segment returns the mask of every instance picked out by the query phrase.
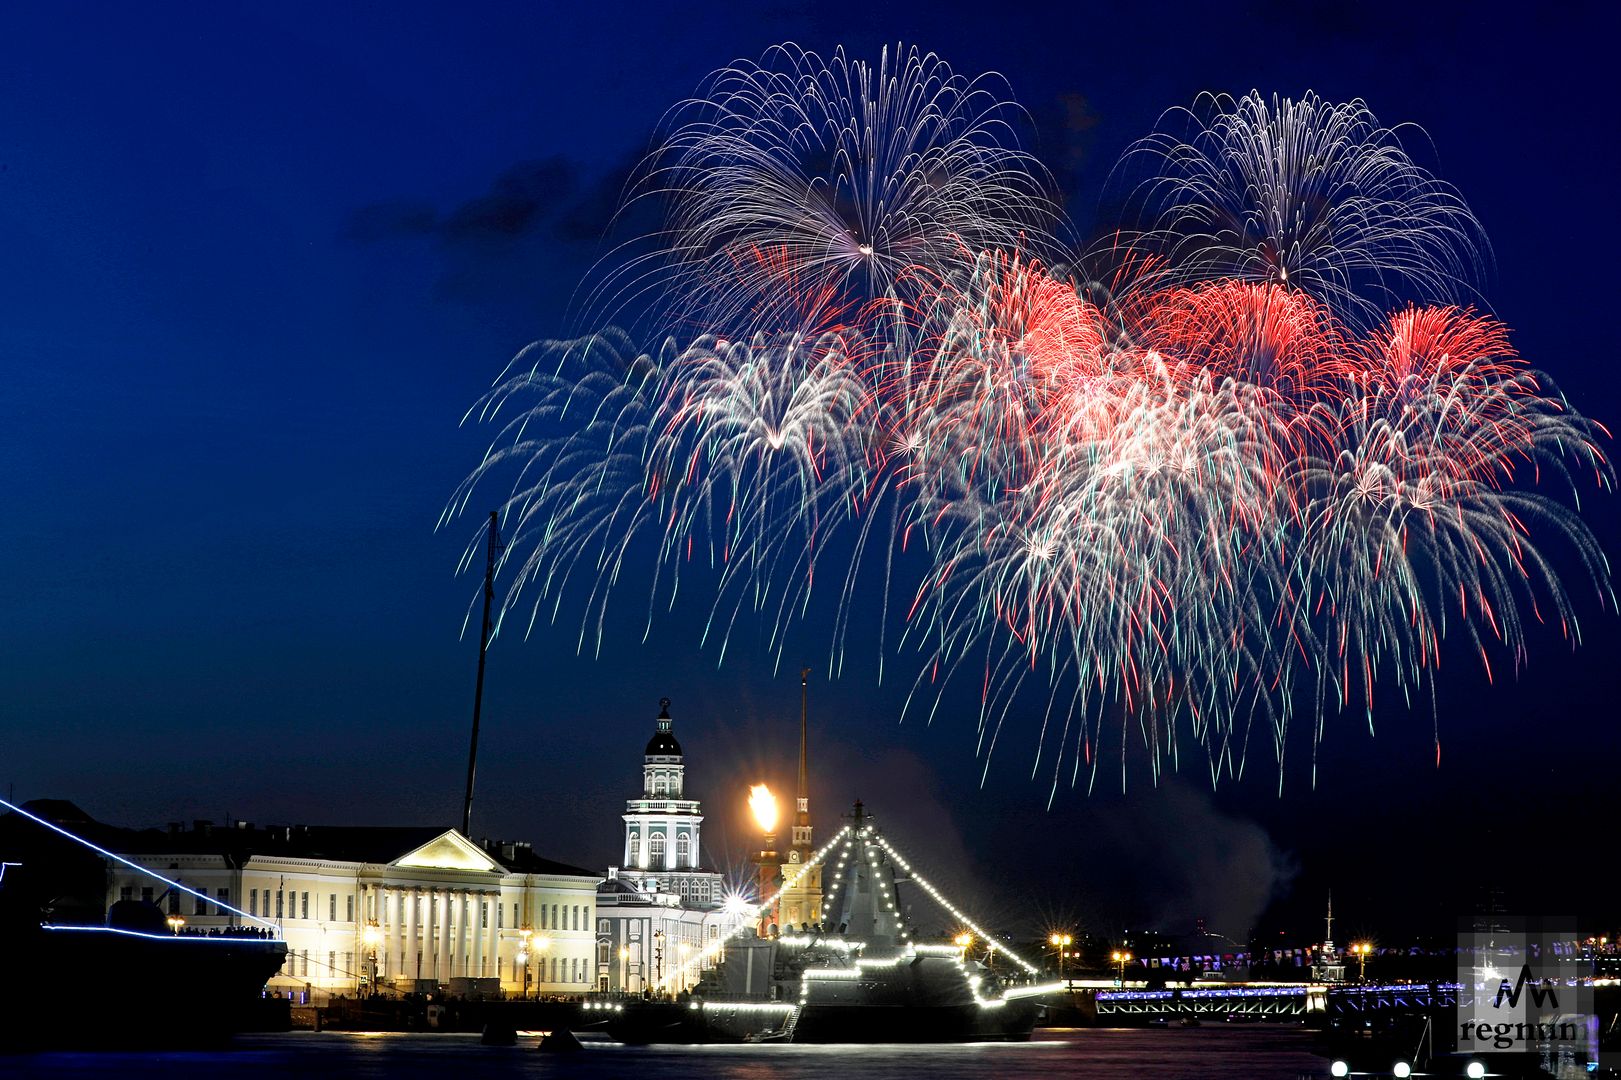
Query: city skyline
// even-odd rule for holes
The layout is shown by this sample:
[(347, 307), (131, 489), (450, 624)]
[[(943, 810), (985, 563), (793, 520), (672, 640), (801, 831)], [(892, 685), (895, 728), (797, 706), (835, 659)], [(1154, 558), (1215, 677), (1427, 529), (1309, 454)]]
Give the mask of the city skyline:
[[(1485, 297), (1580, 411), (1605, 424), (1621, 415), (1592, 327), (1606, 303), (1596, 265), (1617, 227), (1599, 208), (1614, 155), (1590, 42), (1549, 14), (1517, 27), (1417, 13), (1396, 43), (1381, 32), (1392, 11), (1329, 14), (1278, 7), (1248, 29), (1188, 13), (1207, 33), (1164, 42), (1133, 15), (1098, 14), (1086, 50), (1076, 65), (1035, 17), (910, 30), (906, 13), (790, 11), (769, 31), (667, 14), (603, 63), (590, 26), (521, 13), (455, 21), (424, 8), (398, 23), (346, 11), (318, 29), (294, 10), (129, 24), (80, 50), (61, 27), (32, 26), (38, 54), (0, 77), (19, 109), (1, 121), (0, 224), (15, 254), (6, 277), (18, 311), (0, 337), (12, 365), (0, 450), (14, 504), (0, 538), (9, 554), (0, 722), (16, 799), (62, 797), (121, 824), (222, 817), (330, 823), (453, 823), (458, 820), (477, 639), (475, 576), (451, 573), (479, 515), (435, 532), (436, 515), (490, 437), (456, 422), (523, 344), (570, 332), (570, 294), (592, 261), (622, 178), (667, 108), (715, 68), (786, 38), (867, 55), (898, 39), (938, 52), (960, 72), (1001, 71), (1026, 109), (1079, 227), (1094, 228), (1105, 175), (1123, 147), (1202, 90), (1364, 97), (1385, 123), (1418, 123), (1492, 239), (1495, 268)], [(743, 801), (749, 782), (792, 791), (800, 666), (811, 666), (812, 802), (820, 821), (861, 797), (962, 896), (1027, 873), (1074, 897), (1074, 922), (1224, 920), (1313, 919), (1328, 886), (1366, 930), (1448, 924), (1489, 875), (1487, 851), (1533, 850), (1549, 824), (1505, 810), (1529, 789), (1590, 845), (1608, 794), (1600, 763), (1617, 748), (1605, 660), (1621, 642), (1618, 620), (1589, 594), (1578, 597), (1584, 642), (1576, 651), (1537, 628), (1527, 670), (1487, 683), (1462, 649), (1449, 649), (1437, 683), (1438, 762), (1430, 710), (1382, 687), (1375, 737), (1355, 714), (1331, 718), (1321, 756), (1299, 743), (1278, 771), (1264, 752), (1212, 793), (1198, 765), (1158, 784), (1136, 763), (1123, 795), (1111, 776), (1090, 793), (1062, 788), (1052, 811), (1021, 740), (976, 757), (977, 700), (950, 699), (933, 723), (896, 723), (912, 672), (877, 677), (872, 621), (854, 626), (838, 678), (828, 680), (830, 635), (815, 627), (794, 633), (780, 663), (744, 635), (725, 654), (695, 641), (706, 605), (689, 597), (650, 618), (631, 596), (599, 657), (577, 654), (577, 620), (502, 635), (491, 650), (473, 834), (532, 839), (547, 856), (594, 867), (619, 831), (613, 808), (635, 789), (635, 750), (667, 696), (722, 859), (741, 863), (753, 842)], [(1591, 848), (1540, 883), (1513, 869), (1503, 887), (1555, 908), (1595, 904), (1570, 873), (1598, 855)], [(1612, 558), (1618, 534), (1614, 495), (1585, 490), (1585, 517)], [(535, 40), (551, 41), (546, 65), (528, 62)]]

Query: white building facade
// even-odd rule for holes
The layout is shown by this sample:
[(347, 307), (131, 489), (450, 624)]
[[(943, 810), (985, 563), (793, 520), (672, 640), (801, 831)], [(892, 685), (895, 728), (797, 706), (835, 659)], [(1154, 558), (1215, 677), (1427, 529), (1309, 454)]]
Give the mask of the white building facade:
[(673, 733), (668, 699), (662, 699), (653, 735), (643, 752), (642, 795), (626, 801), (623, 866), (610, 867), (598, 890), (594, 981), (599, 991), (631, 993), (677, 993), (691, 987), (713, 961), (704, 959), (704, 950), (744, 918), (735, 902), (728, 905), (724, 876), (702, 866), (700, 802), (685, 793), (684, 754)]
[(203, 829), (201, 824), (190, 832), (173, 832), (173, 851), (161, 851), (161, 841), (137, 844), (148, 852), (120, 852), (131, 860), (212, 898), (212, 902), (172, 889), (132, 868), (112, 862), (108, 900), (147, 900), (183, 920), (186, 933), (253, 923), (227, 909), (226, 904), (277, 926), (288, 945), (288, 960), (266, 988), (301, 998), (364, 993), (374, 982), (381, 992), (523, 995), (577, 994), (591, 990), (597, 874), (540, 859), (524, 844), (477, 845), (457, 831), (302, 827)]

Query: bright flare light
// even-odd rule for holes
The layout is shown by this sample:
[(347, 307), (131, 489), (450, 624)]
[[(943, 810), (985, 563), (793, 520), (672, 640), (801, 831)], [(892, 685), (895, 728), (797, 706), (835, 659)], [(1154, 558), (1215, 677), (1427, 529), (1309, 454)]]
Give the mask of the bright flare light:
[(778, 811), (777, 800), (765, 784), (757, 784), (750, 787), (749, 807), (762, 832), (769, 834), (774, 832), (778, 819)]

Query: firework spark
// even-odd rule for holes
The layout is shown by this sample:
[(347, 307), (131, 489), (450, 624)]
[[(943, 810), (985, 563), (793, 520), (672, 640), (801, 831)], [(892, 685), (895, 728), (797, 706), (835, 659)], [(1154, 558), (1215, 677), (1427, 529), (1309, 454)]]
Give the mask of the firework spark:
[(806, 618), (813, 585), (837, 550), (834, 670), (866, 562), (880, 563), (881, 631), (922, 662), (908, 705), (938, 716), (953, 680), (973, 680), (984, 756), (1041, 700), (1035, 767), (1051, 785), (1094, 783), (1107, 756), (1126, 774), (1129, 747), (1140, 742), (1156, 772), (1196, 746), (1212, 779), (1242, 773), (1252, 740), (1271, 743), (1280, 771), (1294, 716), (1309, 711), (1315, 747), (1329, 715), (1355, 709), (1371, 717), (1381, 683), (1430, 701), (1444, 640), (1456, 636), (1477, 652), (1490, 678), (1494, 655), (1524, 664), (1531, 621), (1579, 641), (1578, 606), (1548, 550), (1562, 548), (1613, 609), (1606, 557), (1570, 501), (1584, 476), (1610, 487), (1604, 428), (1582, 417), (1516, 353), (1501, 322), (1447, 302), (1472, 290), (1486, 243), (1461, 197), (1418, 165), (1361, 102), (1207, 97), (1128, 153), (1126, 165), (1154, 164), (1134, 199), (1147, 224), (1110, 239), (1107, 283), (1069, 278), (1040, 167), (1010, 137), (1016, 113), (994, 80), (963, 80), (932, 55), (886, 49), (876, 63), (785, 46), (714, 74), (698, 99), (681, 104), (635, 198), (657, 194), (669, 210), (662, 251), (621, 265), (602, 295), (654, 288), (664, 331), (694, 331), (640, 352), (619, 332), (536, 345), (521, 355), (476, 410), (500, 432), (446, 514), (461, 513), (477, 486), (509, 473), (504, 611), (557, 619), (572, 588), (585, 593), (580, 645), (600, 649), (609, 598), (627, 573), (653, 579), (647, 618), (696, 569), (721, 657), (745, 614), (758, 615), (780, 663), (787, 626)]

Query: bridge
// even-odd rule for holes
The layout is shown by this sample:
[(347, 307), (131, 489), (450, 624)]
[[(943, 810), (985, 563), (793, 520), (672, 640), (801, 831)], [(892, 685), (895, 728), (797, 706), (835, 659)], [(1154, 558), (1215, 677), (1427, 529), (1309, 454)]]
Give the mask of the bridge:
[(1095, 990), (1096, 1011), (1100, 1023), (1112, 1018), (1121, 1019), (1242, 1016), (1259, 1020), (1302, 1020), (1308, 1012), (1319, 1012), (1325, 1010), (1328, 987), (1321, 984), (1234, 984), (1168, 989), (1127, 989)]

